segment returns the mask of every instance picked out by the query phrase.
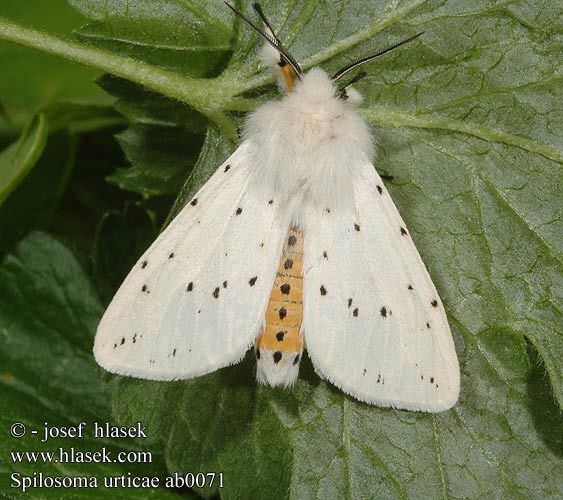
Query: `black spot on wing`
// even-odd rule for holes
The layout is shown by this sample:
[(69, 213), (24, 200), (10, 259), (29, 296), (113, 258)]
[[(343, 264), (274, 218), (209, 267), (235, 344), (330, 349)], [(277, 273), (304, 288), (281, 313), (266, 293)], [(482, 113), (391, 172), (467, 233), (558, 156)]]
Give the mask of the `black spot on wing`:
[(377, 185), (377, 189), (380, 195), (383, 193), (383, 188), (379, 185)]
[(300, 354), (298, 354), (294, 357), (293, 364), (293, 365), (297, 365), (299, 362), (300, 358)]
[(146, 284), (145, 283), (142, 287), (142, 292), (146, 293), (150, 293)]
[(290, 288), (291, 288), (289, 284), (285, 283), (280, 286), (280, 290), (282, 294), (287, 295), (290, 293)]
[(230, 166), (229, 164), (225, 166), (224, 170), (225, 174), (231, 167), (231, 164)]
[(212, 292), (213, 297), (217, 299), (219, 297), (219, 293), (220, 289), (219, 287), (216, 287), (213, 292), (213, 294)]
[(190, 203), (191, 206), (196, 206), (198, 202), (198, 198), (194, 198)]
[(254, 286), (257, 280), (257, 276), (253, 277), (248, 281), (250, 282), (248, 282), (251, 287)]
[(327, 251), (323, 251), (323, 255), (324, 259), (328, 260), (328, 256)]
[(283, 320), (287, 315), (287, 311), (285, 307), (281, 307), (283, 308), (280, 308), (278, 313), (279, 315), (280, 320)]
[(431, 305), (436, 308), (438, 305), (438, 303), (436, 299), (435, 299), (431, 301)]
[(223, 288), (224, 288), (226, 289), (228, 285), (228, 282), (226, 281), (225, 280), (222, 284)]
[(273, 355), (273, 359), (276, 364), (282, 359), (282, 352), (280, 351), (276, 351)]
[(296, 244), (297, 240), (297, 238), (293, 235), (291, 235), (288, 239), (288, 245), (290, 246), (294, 246)]
[(353, 300), (354, 299), (350, 298), (348, 300), (348, 308), (350, 308), (352, 304)]
[(354, 223), (354, 229), (359, 232), (360, 230), (360, 225), (356, 223)]
[(408, 290), (411, 290), (412, 292), (413, 288), (413, 287), (410, 283), (408, 286)]
[(280, 331), (276, 333), (276, 339), (281, 342), (282, 340), (283, 342), (284, 338), (286, 332), (284, 331)]
[(242, 212), (242, 208), (240, 207), (238, 207), (236, 211), (236, 215), (240, 215)]
[(401, 227), (400, 226), (400, 231), (401, 235), (406, 235), (408, 234), (405, 228)]
[(323, 286), (325, 285), (321, 285), (320, 290), (320, 292), (321, 296), (325, 296), (327, 293), (327, 291), (325, 287)]
[(359, 311), (358, 307), (357, 309), (356, 307), (353, 311), (353, 315), (354, 317), (358, 317)]
[(293, 267), (293, 260), (291, 259), (286, 259), (286, 261), (284, 263), (284, 269), (289, 269)]
[(169, 254), (168, 258), (170, 259), (174, 258), (175, 254), (173, 252)]
[(268, 204), (270, 205), (273, 204), (273, 200), (269, 200)]
[(380, 313), (382, 317), (386, 318), (387, 316), (387, 308), (384, 306), (382, 306), (380, 310)]
[(148, 261), (146, 260), (144, 260), (141, 265), (141, 266), (142, 269), (146, 268), (147, 264), (148, 266)]
[(187, 292), (191, 292), (193, 290), (194, 286), (193, 282), (189, 282), (186, 289)]

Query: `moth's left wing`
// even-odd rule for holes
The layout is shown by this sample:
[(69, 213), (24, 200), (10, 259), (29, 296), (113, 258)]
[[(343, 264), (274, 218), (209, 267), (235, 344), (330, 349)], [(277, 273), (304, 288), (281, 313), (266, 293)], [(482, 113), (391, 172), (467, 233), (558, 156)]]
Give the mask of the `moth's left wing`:
[(372, 165), (368, 164), (354, 169), (353, 198), (338, 207), (311, 209), (304, 213), (304, 298), (303, 329), (307, 350), (318, 373), (357, 399), (376, 405), (435, 412), (450, 408), (458, 399), (460, 375), (456, 353), (444, 309), (433, 283), (395, 206)]
[(287, 227), (282, 227), (279, 204), (255, 188), (252, 179), (253, 166), (245, 154), (245, 142), (217, 171), (155, 241), (134, 266), (108, 307), (99, 325), (95, 339), (94, 352), (97, 362), (110, 372), (156, 380), (169, 380), (190, 378), (207, 373), (240, 360), (260, 331)]

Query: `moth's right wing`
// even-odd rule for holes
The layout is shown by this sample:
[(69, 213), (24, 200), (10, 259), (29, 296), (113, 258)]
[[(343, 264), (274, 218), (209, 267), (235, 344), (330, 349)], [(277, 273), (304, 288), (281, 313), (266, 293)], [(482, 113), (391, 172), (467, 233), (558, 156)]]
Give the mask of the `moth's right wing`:
[(119, 289), (102, 318), (96, 334), (94, 352), (97, 362), (110, 372), (156, 380), (170, 380), (191, 378), (237, 362), (252, 344), (260, 330), (287, 228), (283, 226), (278, 204), (253, 188), (244, 144), (224, 163), (170, 224), (137, 262)]
[(443, 411), (454, 405), (459, 395), (460, 374), (457, 357), (445, 310), (432, 281), (398, 212), (372, 164), (355, 165), (352, 181), (353, 199), (343, 201), (342, 206), (326, 210), (321, 207), (307, 211), (304, 218), (304, 294), (303, 327), (306, 347), (317, 373), (356, 398), (371, 404), (431, 412)]

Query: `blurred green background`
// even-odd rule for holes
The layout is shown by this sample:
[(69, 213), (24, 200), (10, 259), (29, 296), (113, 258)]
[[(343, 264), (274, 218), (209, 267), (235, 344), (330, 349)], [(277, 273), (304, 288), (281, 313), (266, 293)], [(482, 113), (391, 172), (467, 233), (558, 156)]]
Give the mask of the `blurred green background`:
[[(2, 69), (0, 80), (0, 99), (6, 112), (11, 119), (11, 123), (2, 122), (3, 131), (9, 130), (11, 126), (22, 125), (25, 119), (40, 105), (55, 99), (79, 99), (108, 101), (108, 96), (93, 82), (100, 72), (88, 69), (81, 65), (68, 62), (58, 57), (48, 55), (13, 44), (3, 43), (0, 46), (0, 62)], [(13, 0), (3, 0), (0, 9), (0, 14), (8, 18), (39, 29), (68, 36), (71, 31), (86, 23), (87, 19), (81, 15), (64, 0), (27, 0), (23, 1)]]
[[(0, 252), (9, 252), (20, 238), (32, 230), (48, 229), (76, 249), (87, 263), (100, 219), (108, 211), (125, 205), (129, 200), (134, 203), (139, 197), (121, 190), (106, 182), (104, 178), (127, 162), (113, 136), (124, 128), (125, 120), (113, 111), (112, 106), (114, 99), (95, 83), (102, 73), (58, 57), (10, 43), (0, 43), (0, 64), (2, 71), (0, 78), (0, 150), (16, 143), (40, 112), (47, 118), (45, 127), (32, 131), (31, 138), (36, 146), (27, 149), (37, 156), (29, 171), (20, 166), (21, 175), (1, 199), (8, 198), (0, 207)], [(87, 20), (64, 0), (43, 1), (39, 0), (4, 0), (0, 8), (0, 15), (29, 26), (68, 38), (72, 38), (72, 31), (86, 24)], [(5, 180), (9, 162), (5, 151), (0, 160), (0, 179)], [(73, 168), (79, 163), (80, 169)]]

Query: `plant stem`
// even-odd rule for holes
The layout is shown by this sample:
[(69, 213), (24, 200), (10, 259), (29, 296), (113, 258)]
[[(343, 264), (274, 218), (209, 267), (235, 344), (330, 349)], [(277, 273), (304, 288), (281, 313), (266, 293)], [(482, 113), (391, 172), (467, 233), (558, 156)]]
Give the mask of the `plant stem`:
[[(147, 88), (187, 104), (213, 120), (219, 118), (218, 111), (223, 108), (222, 101), (230, 98), (231, 92), (218, 81), (190, 77), (177, 74), (168, 70), (151, 65), (142, 61), (76, 42), (63, 39), (53, 35), (26, 27), (5, 18), (0, 17), (0, 40), (6, 40), (94, 68), (104, 71), (142, 85)], [(223, 129), (226, 125), (224, 114), (218, 123)]]

